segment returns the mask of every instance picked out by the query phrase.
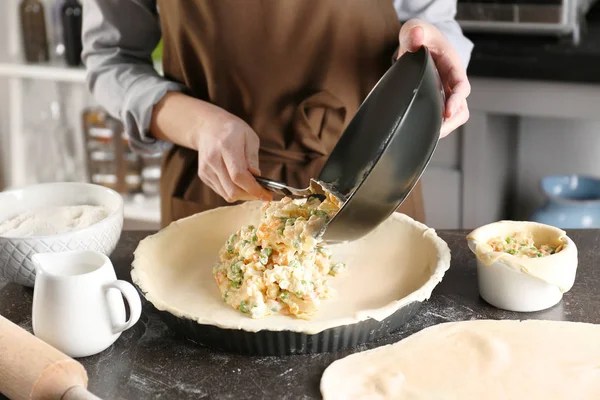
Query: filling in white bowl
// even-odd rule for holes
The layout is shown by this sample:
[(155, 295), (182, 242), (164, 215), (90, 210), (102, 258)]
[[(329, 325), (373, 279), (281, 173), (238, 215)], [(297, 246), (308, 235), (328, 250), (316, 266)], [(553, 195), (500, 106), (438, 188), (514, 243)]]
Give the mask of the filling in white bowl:
[(560, 252), (566, 243), (554, 244), (545, 243), (537, 244), (536, 245), (533, 233), (528, 231), (517, 231), (508, 235), (495, 237), (487, 241), (488, 244), (493, 252), (504, 252), (520, 258), (538, 258), (548, 256)]
[(553, 226), (527, 221), (500, 221), (477, 228), (468, 235), (469, 246), (483, 265), (490, 266), (495, 263), (500, 263), (519, 272), (535, 277), (545, 282), (559, 287), (562, 292), (568, 291), (573, 285), (577, 263), (577, 250), (575, 245), (568, 237), (565, 231)]
[(323, 201), (315, 197), (296, 200), (285, 198), (280, 201), (267, 202), (262, 206), (259, 224), (245, 226), (231, 235), (219, 252), (219, 260), (212, 270), (224, 301), (232, 307), (254, 318), (260, 318), (273, 314), (290, 315), (305, 319), (309, 318), (319, 309), (320, 301), (331, 297), (333, 290), (330, 286), (328, 279), (346, 271), (346, 263), (331, 261), (331, 251), (312, 236), (339, 210), (340, 202), (331, 195)]

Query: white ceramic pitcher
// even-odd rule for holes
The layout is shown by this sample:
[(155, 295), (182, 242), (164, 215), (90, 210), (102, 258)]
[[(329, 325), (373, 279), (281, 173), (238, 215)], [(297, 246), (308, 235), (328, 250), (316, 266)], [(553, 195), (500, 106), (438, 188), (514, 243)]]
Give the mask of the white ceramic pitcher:
[[(36, 265), (36, 275), (33, 300), (32, 321), (34, 334), (38, 337), (71, 357), (84, 357), (99, 353), (107, 348), (117, 340), (123, 331), (133, 326), (139, 319), (141, 312), (141, 301), (136, 289), (128, 282), (117, 279), (113, 266), (108, 257), (96, 251), (78, 250), (53, 253), (38, 253), (31, 258)], [(126, 313), (122, 294), (128, 302), (130, 313), (130, 319), (125, 321)]]

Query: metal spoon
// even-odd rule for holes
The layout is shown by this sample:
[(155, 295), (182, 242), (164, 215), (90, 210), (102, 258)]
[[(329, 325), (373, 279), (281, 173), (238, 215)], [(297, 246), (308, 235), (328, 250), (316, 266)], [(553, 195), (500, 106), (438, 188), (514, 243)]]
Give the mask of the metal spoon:
[[(331, 194), (340, 200), (342, 204), (346, 201), (345, 197), (339, 194), (333, 185), (311, 179), (309, 188), (301, 189), (295, 188), (273, 180), (259, 176), (255, 176), (256, 181), (271, 192), (294, 198), (304, 198), (317, 197), (320, 201), (324, 201), (327, 197), (327, 193)], [(334, 216), (317, 229), (312, 232), (312, 236), (318, 239), (322, 239), (324, 243), (329, 243), (326, 237), (323, 237), (329, 224), (334, 218), (335, 218), (335, 214)]]
[(322, 202), (326, 197), (325, 190), (317, 181), (311, 180), (309, 188), (300, 189), (288, 186), (280, 182), (263, 177), (254, 176), (258, 183), (266, 189), (274, 193), (294, 198), (318, 197)]

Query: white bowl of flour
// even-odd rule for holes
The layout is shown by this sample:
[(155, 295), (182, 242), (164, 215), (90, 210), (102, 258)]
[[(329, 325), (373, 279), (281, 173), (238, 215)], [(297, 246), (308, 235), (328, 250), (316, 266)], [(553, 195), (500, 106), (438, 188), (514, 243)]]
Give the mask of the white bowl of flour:
[(31, 258), (35, 253), (58, 252), (72, 250), (95, 250), (109, 256), (116, 246), (121, 234), (123, 223), (123, 199), (117, 192), (99, 185), (84, 183), (48, 183), (0, 192), (0, 279), (11, 281), (26, 286), (33, 287), (35, 278), (35, 268)]

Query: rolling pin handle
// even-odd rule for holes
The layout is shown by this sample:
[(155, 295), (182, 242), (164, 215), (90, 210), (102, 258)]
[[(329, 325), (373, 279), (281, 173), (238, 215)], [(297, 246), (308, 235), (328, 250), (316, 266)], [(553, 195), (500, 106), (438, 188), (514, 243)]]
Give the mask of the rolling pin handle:
[(102, 400), (90, 392), (82, 385), (77, 385), (68, 389), (62, 396), (61, 400)]

